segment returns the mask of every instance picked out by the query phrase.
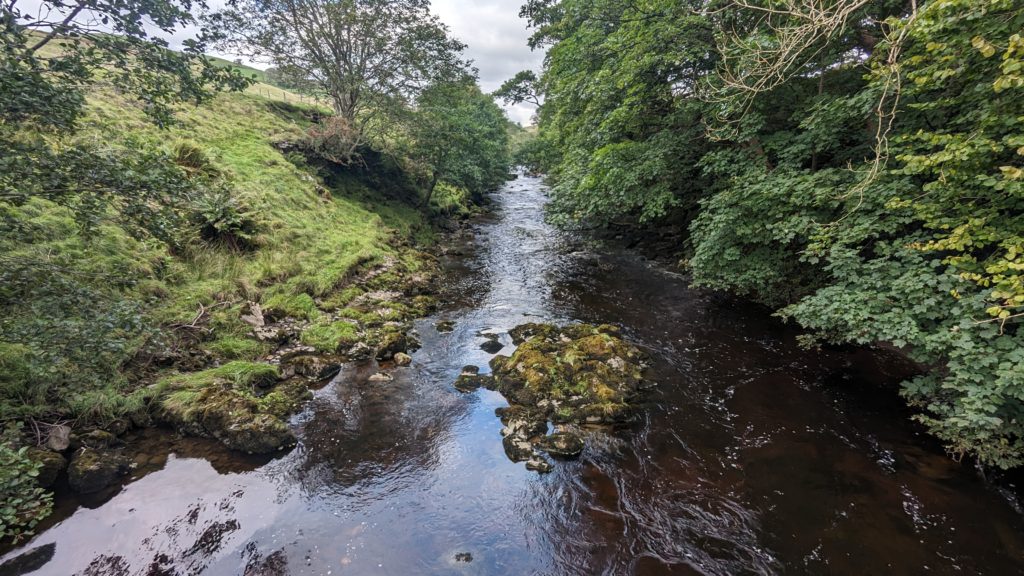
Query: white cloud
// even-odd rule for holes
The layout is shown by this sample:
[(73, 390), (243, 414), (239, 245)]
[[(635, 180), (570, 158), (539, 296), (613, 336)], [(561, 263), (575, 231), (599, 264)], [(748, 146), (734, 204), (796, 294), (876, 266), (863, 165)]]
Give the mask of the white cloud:
[[(450, 28), (453, 35), (467, 45), (466, 54), (478, 69), (482, 89), (486, 92), (493, 92), (506, 80), (519, 71), (529, 69), (539, 72), (545, 55), (540, 51), (531, 51), (526, 42), (530, 34), (525, 20), (517, 17), (523, 0), (477, 0), (470, 2), (463, 0), (433, 0), (433, 10)], [(523, 124), (528, 124), (535, 110), (534, 106), (527, 104), (505, 107), (510, 119)]]

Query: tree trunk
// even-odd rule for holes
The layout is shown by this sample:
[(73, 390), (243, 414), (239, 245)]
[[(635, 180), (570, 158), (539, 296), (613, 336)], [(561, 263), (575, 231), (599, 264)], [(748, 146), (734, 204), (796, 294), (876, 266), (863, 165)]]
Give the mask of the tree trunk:
[(423, 209), (429, 208), (429, 203), (432, 197), (434, 191), (438, 182), (438, 178), (436, 174), (432, 178), (432, 179), (426, 195), (420, 205), (420, 208)]

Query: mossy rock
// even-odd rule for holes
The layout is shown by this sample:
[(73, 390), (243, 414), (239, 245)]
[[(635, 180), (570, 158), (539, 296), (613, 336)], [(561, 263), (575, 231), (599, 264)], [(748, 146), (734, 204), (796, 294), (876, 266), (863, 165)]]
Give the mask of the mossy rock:
[(43, 488), (48, 488), (54, 484), (60, 474), (68, 467), (68, 463), (64, 456), (59, 453), (40, 448), (29, 448), (26, 454), (28, 458), (41, 464), (36, 480), (38, 485)]
[(418, 347), (416, 340), (402, 331), (389, 331), (382, 334), (378, 343), (375, 357), (379, 360), (389, 360), (393, 358), (396, 353), (407, 353)]
[(231, 449), (256, 454), (270, 453), (295, 445), (296, 438), (282, 418), (284, 410), (280, 409), (281, 403), (293, 404), (285, 398), (281, 398), (281, 402), (265, 401), (262, 407), (259, 399), (238, 391), (219, 387), (208, 387), (187, 395), (181, 394), (169, 396), (163, 403), (162, 419), (186, 434), (215, 438)]
[(129, 460), (123, 455), (119, 453), (83, 448), (74, 455), (69, 465), (68, 472), (68, 480), (70, 488), (76, 492), (84, 494), (97, 492), (111, 485), (120, 477), (128, 473), (130, 469)]
[(620, 338), (618, 328), (606, 325), (598, 326), (579, 324), (563, 327), (547, 324), (530, 323), (515, 327), (509, 334), (519, 346), (512, 356), (495, 356), (490, 363), (498, 389), (511, 404), (540, 408), (547, 418), (565, 422), (614, 423), (628, 418), (632, 412), (627, 407), (637, 399), (643, 380), (642, 374), (644, 354), (638, 349)]

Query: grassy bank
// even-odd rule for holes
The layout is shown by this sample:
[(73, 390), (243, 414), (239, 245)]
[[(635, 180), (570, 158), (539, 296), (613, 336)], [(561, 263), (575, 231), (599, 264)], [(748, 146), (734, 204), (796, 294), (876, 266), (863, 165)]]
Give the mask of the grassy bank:
[[(409, 247), (411, 238), (421, 245), (433, 241), (427, 214), (390, 195), (388, 183), (360, 177), (359, 173), (332, 175), (329, 189), (321, 173), (295, 153), (285, 154), (274, 144), (299, 139), (315, 110), (309, 106), (288, 105), (249, 94), (223, 94), (206, 106), (180, 110), (177, 124), (169, 130), (157, 129), (134, 104), (111, 93), (92, 94), (80, 138), (109, 147), (159, 148), (179, 157), (190, 169), (215, 170), (231, 188), (233, 205), (251, 221), (255, 231), (245, 250), (214, 243), (195, 242), (177, 249), (135, 236), (112, 214), (87, 233), (76, 223), (73, 210), (36, 198), (19, 206), (0, 204), (10, 233), (0, 237), (4, 254), (13, 261), (46, 262), (61, 269), (63, 277), (71, 278), (81, 298), (55, 306), (42, 297), (24, 304), (24, 312), (3, 322), (25, 324), (20, 334), (43, 328), (38, 338), (0, 344), (0, 415), (5, 421), (33, 418), (48, 422), (70, 421), (79, 426), (103, 426), (148, 407), (161, 374), (261, 358), (280, 343), (257, 340), (241, 317), (253, 301), (276, 318), (290, 317), (300, 322), (301, 339), (323, 349), (339, 330), (333, 317), (363, 292), (375, 288), (386, 289), (422, 268), (424, 255)], [(451, 211), (463, 196), (450, 188), (439, 193), (433, 209)], [(391, 272), (372, 286), (359, 287), (362, 275), (384, 266)], [(362, 337), (363, 326), (355, 321), (350, 338)], [(47, 330), (63, 342), (48, 341)]]

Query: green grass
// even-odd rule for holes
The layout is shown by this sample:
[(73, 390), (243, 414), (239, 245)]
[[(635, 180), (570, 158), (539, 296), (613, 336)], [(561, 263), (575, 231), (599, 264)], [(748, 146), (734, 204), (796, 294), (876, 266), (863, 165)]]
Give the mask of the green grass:
[(268, 83), (266, 73), (262, 70), (243, 64), (236, 63), (226, 59), (207, 55), (207, 58), (215, 65), (222, 68), (232, 68), (238, 71), (248, 78), (252, 78), (258, 82)]
[[(388, 260), (407, 259), (395, 238), (417, 236), (423, 241), (432, 240), (429, 223), (421, 211), (377, 191), (354, 179), (333, 191), (305, 162), (292, 162), (273, 143), (300, 138), (309, 124), (311, 106), (289, 104), (243, 93), (222, 94), (201, 107), (181, 107), (177, 125), (163, 131), (151, 123), (137, 104), (109, 90), (92, 93), (78, 138), (114, 148), (160, 147), (171, 152), (183, 146), (206, 157), (213, 170), (225, 175), (234, 193), (260, 221), (256, 249), (244, 252), (196, 242), (175, 253), (157, 241), (136, 239), (114, 222), (99, 225), (90, 237), (84, 237), (69, 209), (38, 198), (17, 207), (0, 201), (0, 216), (23, 227), (18, 234), (0, 238), (4, 255), (63, 265), (110, 302), (136, 303), (147, 326), (162, 327), (173, 347), (199, 346), (219, 361), (254, 360), (266, 352), (266, 345), (255, 340), (239, 317), (249, 301), (259, 302), (273, 314), (314, 321), (326, 310), (341, 308), (362, 292), (349, 284), (363, 267)], [(0, 350), (0, 365), (11, 371), (0, 379), (0, 417), (17, 417), (68, 414), (88, 420), (107, 420), (136, 409), (141, 399), (133, 395), (140, 382), (122, 370), (96, 382), (53, 382), (38, 390), (26, 391), (16, 373), (28, 364), (23, 350), (8, 346)], [(335, 348), (344, 336), (342, 325), (316, 328), (307, 335), (322, 349)], [(198, 318), (206, 331), (200, 342), (174, 342), (182, 333), (167, 328), (191, 324)], [(124, 341), (124, 351), (110, 366), (127, 365), (144, 339)], [(76, 389), (76, 394), (62, 394), (61, 389)]]
[(375, 204), (394, 226), (387, 226), (382, 215), (367, 208), (363, 198), (352, 199), (326, 191), (317, 177), (308, 170), (291, 163), (272, 145), (273, 141), (297, 138), (307, 124), (301, 106), (279, 106), (265, 99), (243, 94), (224, 94), (207, 106), (182, 111), (179, 124), (166, 133), (155, 128), (127, 103), (109, 95), (91, 99), (84, 138), (99, 138), (111, 133), (132, 134), (134, 138), (154, 147), (185, 138), (205, 151), (216, 168), (228, 174), (238, 197), (260, 217), (264, 224), (259, 249), (252, 253), (239, 253), (213, 248), (198, 250), (186, 258), (169, 261), (163, 275), (169, 297), (156, 315), (163, 322), (183, 321), (194, 315), (200, 304), (206, 306), (232, 300), (268, 298), (268, 305), (280, 306), (286, 314), (309, 318), (316, 314), (311, 298), (324, 296), (341, 287), (357, 267), (395, 253), (389, 242), (398, 227), (408, 230), (422, 225), (420, 213), (411, 208), (381, 201)]
[(317, 351), (329, 353), (336, 353), (344, 347), (349, 347), (355, 344), (359, 338), (359, 331), (357, 326), (351, 322), (341, 321), (336, 322), (325, 321), (311, 324), (301, 333), (301, 340), (303, 344), (314, 347)]
[(277, 380), (280, 372), (276, 366), (257, 362), (233, 361), (221, 366), (197, 372), (170, 375), (162, 379), (158, 384), (158, 388), (177, 391), (184, 390), (200, 390), (210, 386), (225, 385), (242, 390)]

